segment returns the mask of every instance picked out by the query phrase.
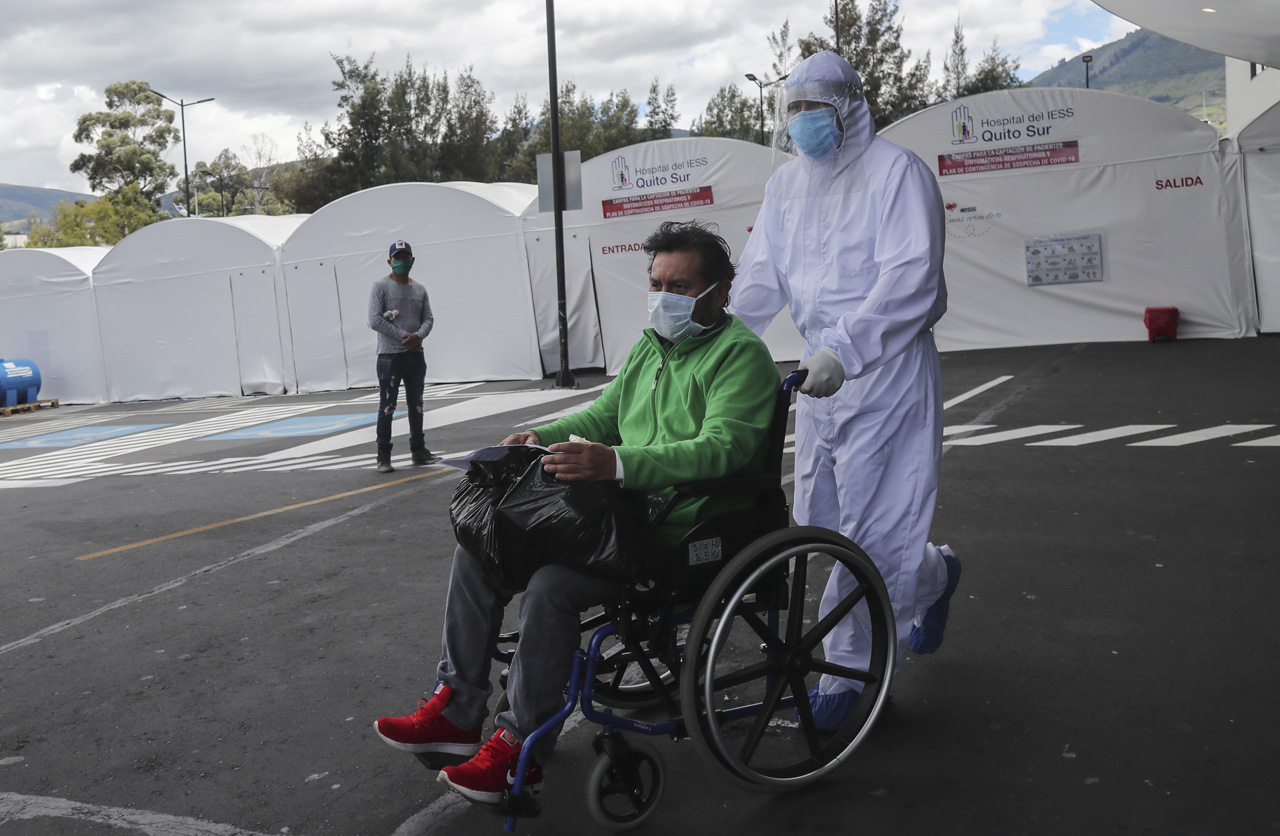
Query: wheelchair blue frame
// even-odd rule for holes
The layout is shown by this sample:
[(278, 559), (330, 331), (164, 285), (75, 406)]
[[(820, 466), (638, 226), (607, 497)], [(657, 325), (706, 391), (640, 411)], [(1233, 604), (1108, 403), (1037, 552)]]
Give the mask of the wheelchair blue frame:
[[(505, 832), (513, 832), (518, 817), (539, 814), (539, 802), (524, 795), (530, 759), (538, 741), (558, 728), (578, 708), (585, 718), (601, 727), (602, 736), (622, 732), (679, 739), (693, 735), (692, 725), (699, 724), (701, 738), (706, 736), (707, 728), (734, 719), (758, 716), (766, 707), (770, 714), (794, 708), (804, 734), (810, 760), (818, 765), (811, 775), (821, 775), (847, 757), (871, 727), (887, 697), (895, 642), (892, 612), (887, 609), (887, 594), (873, 564), (858, 547), (835, 533), (821, 529), (788, 527), (756, 540), (719, 571), (716, 583), (702, 595), (707, 600), (716, 589), (715, 599), (675, 611), (633, 611), (627, 607), (593, 632), (586, 651), (575, 651), (565, 704), (555, 715), (528, 736), (523, 744), (512, 789), (504, 794), (498, 812), (506, 813)], [(799, 614), (789, 614), (787, 639), (779, 635), (780, 613), (803, 599), (798, 597), (779, 598), (753, 595), (750, 600), (734, 600), (731, 607), (720, 604), (720, 596), (732, 589), (734, 595), (752, 588), (739, 583), (729, 567), (753, 561), (777, 572), (786, 568), (790, 556), (808, 549), (842, 555), (838, 561), (859, 574), (859, 588), (872, 610), (878, 640), (866, 672), (843, 669), (839, 675), (862, 680), (875, 698), (859, 709), (849, 725), (841, 728), (828, 743), (819, 743), (809, 700), (796, 700), (797, 684), (804, 686), (803, 673), (798, 676), (785, 669), (791, 657), (777, 659), (767, 643), (761, 646), (766, 661), (778, 663), (779, 667), (758, 677), (766, 692), (762, 700), (692, 716), (688, 706), (697, 704), (695, 695), (678, 707), (651, 660), (659, 659), (660, 651), (642, 645), (640, 638), (653, 618), (666, 630), (695, 622), (693, 631), (701, 630), (722, 606), (736, 618), (740, 613), (759, 624), (759, 615), (783, 651), (794, 655), (798, 646), (793, 642), (803, 628), (791, 626)], [(611, 707), (598, 708), (597, 672), (605, 662), (620, 672), (633, 663), (639, 666), (669, 712), (670, 719), (655, 724), (615, 714)], [(719, 752), (715, 757), (739, 782), (776, 789), (798, 784), (792, 774), (770, 776), (745, 762), (731, 763), (733, 756)], [(631, 634), (623, 637), (623, 648), (606, 660), (603, 643), (621, 632)], [(720, 681), (709, 669), (704, 686), (707, 702)], [(680, 661), (680, 671), (687, 671), (688, 648), (677, 643), (673, 649)], [(780, 470), (780, 441), (785, 434), (786, 414), (782, 411), (781, 434), (775, 441), (775, 467)], [(803, 373), (793, 373), (783, 383), (783, 391), (789, 392), (803, 380)], [(790, 569), (785, 569), (783, 588), (791, 580)], [(691, 654), (710, 664), (714, 659), (702, 659), (698, 649)], [(789, 681), (777, 682), (778, 675)]]

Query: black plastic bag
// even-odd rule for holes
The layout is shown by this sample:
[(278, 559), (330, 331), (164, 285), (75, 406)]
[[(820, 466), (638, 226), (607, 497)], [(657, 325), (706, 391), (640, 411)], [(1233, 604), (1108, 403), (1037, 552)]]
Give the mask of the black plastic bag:
[(496, 461), (473, 462), (455, 492), (451, 508), (451, 517), (459, 544), (479, 561), (485, 574), (504, 590), (523, 591), (533, 573), (544, 565), (559, 564), (594, 575), (622, 581), (632, 580), (638, 573), (642, 536), (633, 512), (614, 482), (561, 482), (541, 467), (542, 450), (514, 447), (511, 453)]

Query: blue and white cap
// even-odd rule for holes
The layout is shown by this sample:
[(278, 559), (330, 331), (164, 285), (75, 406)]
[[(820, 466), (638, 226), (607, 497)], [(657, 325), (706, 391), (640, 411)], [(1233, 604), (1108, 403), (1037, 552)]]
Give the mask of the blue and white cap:
[(408, 242), (401, 240), (396, 240), (390, 247), (389, 258), (394, 258), (397, 253), (402, 252), (406, 252), (411, 258), (413, 254), (411, 246)]

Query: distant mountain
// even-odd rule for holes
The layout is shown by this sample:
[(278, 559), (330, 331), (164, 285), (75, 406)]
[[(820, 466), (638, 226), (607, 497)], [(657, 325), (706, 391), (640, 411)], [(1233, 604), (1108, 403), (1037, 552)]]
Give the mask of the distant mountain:
[(33, 211), (42, 220), (49, 220), (51, 216), (51, 208), (61, 201), (83, 199), (89, 202), (96, 200), (96, 196), (89, 194), (81, 194), (60, 190), (4, 184), (0, 184), (0, 223), (19, 221), (26, 221)]
[[(1150, 31), (1140, 29), (1115, 42), (1104, 45), (1085, 53), (1094, 56), (1089, 71), (1089, 87), (1145, 98), (1171, 106), (1200, 118), (1206, 118), (1221, 131), (1226, 120), (1225, 79), (1225, 59), (1222, 55), (1179, 42)], [(1030, 85), (1037, 87), (1085, 87), (1085, 66), (1078, 55), (1033, 78)]]

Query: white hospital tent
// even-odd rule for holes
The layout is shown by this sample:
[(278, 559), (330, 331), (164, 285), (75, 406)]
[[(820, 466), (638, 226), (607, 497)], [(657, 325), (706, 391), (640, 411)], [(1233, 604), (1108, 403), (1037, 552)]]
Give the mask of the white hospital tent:
[(145, 227), (123, 239), (99, 262), (92, 275), (112, 402), (285, 392), (284, 367), (276, 299), (279, 246), (306, 216), (281, 216), (247, 216), (223, 219), (189, 218), (168, 220)]
[[(699, 219), (715, 223), (737, 259), (756, 219), (774, 160), (770, 148), (733, 139), (693, 137), (640, 143), (600, 155), (581, 164), (583, 209), (564, 212), (565, 271), (570, 368), (603, 368), (615, 375), (647, 323), (647, 258), (640, 247), (643, 241), (662, 221)], [(524, 232), (536, 308), (542, 363), (549, 373), (560, 367), (553, 212), (540, 212), (536, 201), (524, 212)], [(798, 359), (804, 345), (785, 311), (766, 335), (776, 359)]]
[(27, 359), (35, 363), (43, 380), (39, 397), (67, 403), (104, 403), (109, 398), (90, 274), (109, 249), (104, 247), (68, 247), (52, 249), (9, 249), (0, 251), (0, 359)]
[(388, 245), (402, 239), (411, 244), (416, 261), (411, 277), (426, 286), (435, 319), (434, 330), (424, 343), (428, 382), (542, 378), (532, 302), (519, 232), (519, 216), (536, 195), (536, 187), (526, 184), (408, 183), (381, 186), (348, 195), (321, 208), (297, 229), (282, 248), (282, 271), (297, 390), (305, 392), (376, 386), (376, 334), (366, 326), (370, 283), (388, 273)]
[(880, 135), (917, 153), (937, 174), (946, 210), (946, 278), (950, 297), (948, 313), (935, 329), (940, 349), (949, 350), (1094, 341), (1146, 340), (1143, 318), (1146, 307), (1178, 307), (1180, 315), (1179, 337), (1239, 337), (1255, 333), (1256, 312), (1243, 237), (1243, 212), (1239, 192), (1223, 173), (1216, 130), (1189, 115), (1148, 100), (1105, 92), (1063, 88), (1026, 88), (982, 94), (938, 105), (898, 121)]
[(1275, 104), (1243, 128), (1234, 137), (1237, 149), (1244, 159), (1244, 184), (1247, 202), (1251, 252), (1256, 285), (1260, 330), (1266, 332), (1280, 332), (1280, 104)]

